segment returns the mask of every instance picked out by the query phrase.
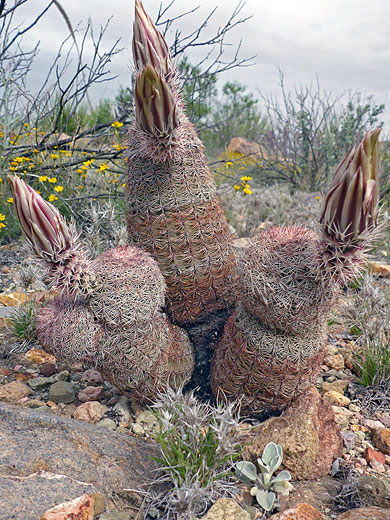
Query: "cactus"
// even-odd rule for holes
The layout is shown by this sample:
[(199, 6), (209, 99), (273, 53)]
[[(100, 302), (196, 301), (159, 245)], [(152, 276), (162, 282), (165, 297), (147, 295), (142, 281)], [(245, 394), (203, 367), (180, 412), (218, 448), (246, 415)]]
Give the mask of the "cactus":
[(336, 302), (343, 284), (358, 274), (363, 266), (377, 222), (378, 192), (377, 144), (380, 129), (368, 132), (361, 144), (355, 146), (337, 168), (333, 182), (325, 198), (319, 233), (300, 226), (275, 227), (255, 236), (236, 264), (241, 283), (241, 304), (228, 321), (212, 362), (212, 389), (218, 399), (242, 399), (243, 411), (253, 413), (284, 408), (313, 384), (317, 378), (324, 355), (326, 317), (329, 311)]
[(157, 264), (148, 253), (134, 247), (119, 247), (105, 252), (93, 260), (88, 260), (59, 212), (19, 178), (15, 177), (10, 179), (17, 215), (22, 225), (23, 232), (38, 257), (45, 260), (54, 284), (63, 292), (41, 310), (37, 317), (37, 332), (40, 343), (57, 357), (71, 363), (77, 361), (95, 366), (114, 384), (121, 390), (141, 399), (150, 399), (167, 384), (177, 387), (188, 381), (193, 371), (193, 358), (192, 347), (186, 333), (171, 324), (162, 310), (165, 300), (165, 282)]
[(136, 117), (130, 129), (127, 164), (126, 193), (128, 212), (128, 226), (129, 242), (139, 246), (151, 253), (157, 261), (167, 284), (167, 310), (175, 323), (185, 326), (212, 319), (214, 315), (227, 312), (234, 305), (234, 261), (229, 228), (218, 197), (212, 173), (207, 165), (202, 144), (198, 138), (194, 127), (185, 115), (175, 68), (165, 41), (143, 9), (141, 2), (137, 0), (133, 44), (133, 52), (137, 75), (135, 89)]

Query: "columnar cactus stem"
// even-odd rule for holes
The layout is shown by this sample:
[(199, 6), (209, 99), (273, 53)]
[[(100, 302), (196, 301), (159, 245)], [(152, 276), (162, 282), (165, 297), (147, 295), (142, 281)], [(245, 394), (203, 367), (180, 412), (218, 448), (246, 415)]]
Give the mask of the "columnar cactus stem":
[(167, 284), (167, 301), (169, 314), (176, 323), (185, 326), (212, 319), (215, 314), (228, 312), (234, 304), (234, 261), (229, 228), (220, 204), (212, 174), (207, 165), (202, 144), (198, 138), (194, 128), (185, 115), (179, 89), (175, 80), (175, 69), (165, 41), (144, 11), (141, 2), (137, 1), (133, 43), (134, 61), (138, 70), (136, 81), (136, 118), (130, 129), (129, 138), (126, 187), (127, 195), (129, 241), (149, 251), (157, 261)]
[(363, 141), (352, 149), (340, 164), (325, 200), (320, 222), (322, 227), (319, 234), (305, 227), (272, 228), (256, 236), (241, 256), (237, 266), (241, 282), (241, 303), (228, 322), (212, 363), (212, 387), (217, 399), (242, 399), (242, 409), (248, 413), (259, 413), (267, 409), (279, 409), (285, 407), (316, 381), (324, 355), (326, 318), (331, 307), (335, 304), (343, 283), (354, 277), (360, 270), (377, 223), (378, 197), (377, 143), (380, 129), (367, 133)]

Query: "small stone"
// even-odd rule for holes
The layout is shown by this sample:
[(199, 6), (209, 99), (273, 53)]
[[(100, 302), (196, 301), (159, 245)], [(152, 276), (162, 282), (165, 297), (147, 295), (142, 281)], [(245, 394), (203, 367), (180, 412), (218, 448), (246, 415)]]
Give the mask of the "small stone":
[(297, 505), (284, 511), (271, 516), (268, 520), (325, 520), (324, 516), (317, 509), (310, 505), (306, 503), (298, 503)]
[(338, 371), (343, 369), (345, 365), (344, 364), (344, 359), (342, 355), (340, 354), (336, 354), (334, 355), (327, 355), (324, 360), (325, 365), (326, 365), (330, 368)]
[(17, 381), (13, 381), (13, 382), (0, 386), (0, 399), (9, 402), (16, 402), (25, 397), (32, 394), (33, 392), (30, 387), (21, 382)]
[(341, 428), (345, 428), (348, 427), (349, 423), (350, 420), (353, 415), (353, 412), (343, 407), (336, 406), (332, 406), (333, 412), (334, 410), (336, 424)]
[(42, 363), (39, 367), (39, 371), (43, 376), (48, 377), (52, 376), (56, 371), (56, 368), (54, 363), (50, 363), (46, 362), (44, 363)]
[(370, 463), (373, 459), (383, 464), (385, 463), (385, 455), (382, 453), (373, 449), (373, 448), (368, 447), (365, 449), (364, 456), (365, 460)]
[(336, 391), (329, 391), (324, 394), (324, 398), (326, 399), (332, 404), (343, 407), (347, 406), (351, 403), (350, 399)]
[(379, 473), (383, 473), (385, 472), (385, 468), (384, 464), (374, 459), (370, 461), (370, 465), (375, 471)]
[(341, 394), (343, 394), (348, 385), (348, 382), (344, 380), (335, 380), (332, 382), (323, 382), (321, 386), (322, 391), (324, 392), (335, 391)]
[(350, 431), (345, 431), (341, 433), (343, 441), (343, 443), (347, 451), (348, 451), (352, 450), (355, 446), (357, 438), (356, 434)]
[(203, 518), (203, 520), (221, 520), (225, 519), (244, 520), (250, 520), (250, 516), (248, 512), (243, 510), (239, 504), (235, 500), (228, 498), (221, 498), (214, 503), (207, 513)]
[(134, 512), (133, 510), (129, 511), (114, 512), (106, 513), (102, 514), (99, 518), (99, 520), (128, 520), (133, 517)]
[(88, 495), (83, 495), (71, 501), (60, 504), (46, 511), (41, 518), (41, 520), (64, 520), (68, 519), (81, 520), (94, 520), (94, 500), (92, 496)]
[(107, 407), (103, 405), (96, 401), (91, 401), (78, 406), (74, 412), (73, 417), (80, 420), (91, 423), (97, 423), (103, 416), (107, 412)]
[(383, 453), (389, 455), (390, 455), (390, 429), (388, 428), (378, 428), (380, 429), (375, 429), (373, 433), (373, 442), (375, 447)]
[(377, 420), (375, 420), (363, 418), (362, 423), (363, 425), (371, 431), (382, 428), (384, 428), (384, 424), (381, 422)]
[(42, 407), (46, 407), (46, 403), (45, 402), (38, 399), (31, 399), (24, 403), (24, 406), (26, 406), (33, 409), (36, 408)]
[(70, 379), (70, 372), (67, 370), (62, 370), (55, 376), (55, 380), (58, 381), (69, 381)]
[(95, 369), (87, 369), (83, 374), (81, 379), (82, 381), (86, 381), (89, 385), (98, 385), (102, 384), (104, 380), (100, 372)]
[(158, 423), (158, 421), (155, 415), (150, 411), (142, 411), (136, 418), (136, 424), (137, 424), (141, 425), (146, 432), (150, 432), (154, 430)]
[(357, 459), (356, 457), (356, 462), (357, 462), (362, 466), (367, 466), (367, 462), (364, 458), (360, 457), (358, 457)]
[(334, 376), (328, 376), (326, 379), (327, 382), (331, 383), (335, 381), (336, 379), (336, 377)]
[(92, 495), (92, 496), (94, 500), (94, 514), (95, 516), (99, 515), (103, 513), (105, 509), (105, 498), (103, 494), (99, 492), (97, 492)]
[(103, 397), (104, 393), (104, 388), (101, 386), (87, 386), (86, 388), (80, 391), (78, 397), (80, 402), (97, 401), (101, 399)]
[(355, 432), (355, 433), (357, 437), (360, 441), (364, 441), (365, 439), (365, 433), (361, 431), (359, 431)]
[(338, 349), (335, 345), (329, 344), (326, 347), (328, 356), (329, 355), (337, 355), (338, 353)]
[(32, 378), (28, 380), (28, 384), (32, 389), (35, 392), (55, 382), (55, 379), (51, 377), (45, 377), (41, 376), (41, 377)]
[(49, 395), (49, 399), (54, 402), (58, 404), (59, 403), (72, 403), (75, 399), (75, 393), (73, 385), (71, 383), (64, 381), (58, 381), (50, 386)]
[(114, 411), (118, 413), (122, 418), (124, 422), (131, 423), (132, 421), (132, 417), (128, 403), (128, 399), (124, 396), (121, 396), (118, 402), (114, 407)]
[(97, 425), (98, 426), (106, 428), (112, 430), (116, 430), (116, 423), (112, 419), (106, 418), (104, 418), (98, 422)]
[(32, 348), (34, 349), (30, 349), (25, 355), (25, 358), (31, 362), (36, 363), (34, 364), (40, 365), (46, 362), (51, 363), (55, 363), (56, 361), (55, 357), (53, 355), (46, 353), (46, 352), (39, 348)]
[(360, 407), (356, 405), (351, 403), (349, 406), (349, 410), (355, 413), (357, 413), (361, 411), (361, 408)]
[(132, 431), (137, 434), (140, 435), (145, 435), (145, 431), (143, 427), (139, 424), (135, 423), (132, 426)]
[(11, 271), (10, 270), (7, 266), (3, 266), (2, 268), (2, 272), (3, 274), (7, 274)]
[(351, 510), (344, 513), (337, 517), (337, 520), (390, 520), (390, 513), (388, 509), (379, 508), (374, 506), (368, 506), (370, 507), (356, 508)]
[(374, 415), (384, 426), (390, 428), (390, 413), (388, 412), (381, 412), (377, 411)]

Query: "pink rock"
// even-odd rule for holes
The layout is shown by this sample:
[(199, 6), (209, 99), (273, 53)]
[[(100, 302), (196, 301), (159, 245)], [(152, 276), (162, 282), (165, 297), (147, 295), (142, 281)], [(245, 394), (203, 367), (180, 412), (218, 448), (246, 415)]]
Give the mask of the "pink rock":
[(104, 388), (101, 386), (87, 386), (86, 388), (80, 391), (78, 397), (80, 402), (98, 401), (99, 400), (103, 397), (104, 393)]
[(268, 520), (325, 520), (323, 515), (316, 509), (312, 506), (306, 503), (298, 503), (297, 505), (284, 511), (271, 516)]
[(375, 460), (371, 460), (370, 464), (371, 466), (376, 472), (383, 473), (385, 472), (385, 468), (384, 464), (374, 459)]
[(340, 354), (337, 354), (333, 355), (327, 355), (324, 360), (325, 365), (328, 367), (332, 369), (338, 370), (342, 370), (343, 369), (345, 365), (343, 356)]
[(89, 385), (98, 385), (102, 383), (104, 381), (102, 376), (100, 372), (94, 369), (89, 369), (84, 372), (84, 373), (81, 379), (82, 381), (86, 381)]
[(85, 494), (80, 497), (68, 502), (63, 503), (52, 508), (46, 511), (41, 518), (41, 520), (94, 520), (94, 498), (89, 495)]
[(377, 420), (379, 420), (385, 427), (389, 427), (390, 429), (390, 413), (388, 412), (379, 412), (379, 411), (374, 414)]
[(362, 421), (363, 426), (367, 427), (368, 429), (372, 431), (379, 428), (384, 428), (384, 424), (381, 422), (377, 420), (375, 420), (363, 418)]
[(296, 401), (279, 417), (275, 417), (265, 421), (250, 433), (244, 440), (245, 445), (243, 460), (256, 460), (262, 453), (266, 444), (271, 440), (283, 447), (283, 465), (293, 475), (293, 479), (303, 480), (320, 478), (328, 474), (334, 459), (342, 456), (342, 441), (340, 432), (335, 420), (335, 415), (329, 403), (321, 397), (315, 389), (311, 388), (306, 394)]
[(16, 402), (33, 393), (32, 389), (28, 386), (21, 382), (17, 381), (14, 381), (1, 386), (0, 387), (0, 399), (9, 402)]
[(385, 454), (390, 455), (390, 428), (382, 428), (374, 430), (373, 435), (373, 442), (376, 448), (380, 451)]
[(14, 367), (14, 371), (17, 372), (19, 372), (23, 367), (23, 365), (19, 365), (21, 364), (17, 365)]
[(364, 457), (369, 464), (372, 460), (375, 460), (383, 464), (385, 463), (385, 455), (382, 453), (370, 447), (367, 447), (364, 453)]
[(337, 517), (337, 520), (390, 520), (390, 513), (389, 509), (385, 509), (373, 506), (368, 507), (353, 509), (344, 513)]
[(96, 401), (90, 401), (78, 406), (74, 412), (73, 417), (80, 420), (91, 423), (95, 423), (99, 421), (107, 411), (107, 407), (103, 405)]
[(54, 363), (45, 362), (39, 366), (39, 370), (40, 374), (44, 376), (49, 377), (55, 373), (56, 372), (56, 368)]

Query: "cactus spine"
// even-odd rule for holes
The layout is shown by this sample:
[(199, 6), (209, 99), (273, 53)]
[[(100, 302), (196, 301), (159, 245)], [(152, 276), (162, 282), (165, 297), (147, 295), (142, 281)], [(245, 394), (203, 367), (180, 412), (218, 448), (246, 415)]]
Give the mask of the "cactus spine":
[(326, 197), (320, 222), (322, 227), (319, 234), (305, 227), (294, 226), (270, 229), (254, 237), (236, 265), (240, 277), (241, 304), (228, 321), (212, 364), (212, 388), (218, 399), (242, 399), (243, 409), (249, 413), (259, 413), (268, 409), (281, 409), (304, 392), (316, 379), (325, 354), (326, 335), (326, 319), (329, 311), (336, 301), (343, 283), (354, 277), (361, 270), (377, 221), (378, 192), (377, 144), (380, 129), (369, 132), (360, 144), (352, 149), (338, 167), (332, 184)]
[(137, 71), (135, 92), (136, 116), (129, 132), (126, 188), (127, 196), (129, 241), (150, 252), (157, 261), (167, 284), (167, 309), (174, 322), (184, 326), (208, 320), (214, 315), (230, 309), (234, 302), (234, 261), (229, 228), (218, 197), (212, 174), (207, 165), (202, 145), (193, 126), (185, 115), (175, 69), (166, 42), (145, 12), (141, 3), (137, 0), (133, 45), (134, 60)]

